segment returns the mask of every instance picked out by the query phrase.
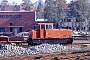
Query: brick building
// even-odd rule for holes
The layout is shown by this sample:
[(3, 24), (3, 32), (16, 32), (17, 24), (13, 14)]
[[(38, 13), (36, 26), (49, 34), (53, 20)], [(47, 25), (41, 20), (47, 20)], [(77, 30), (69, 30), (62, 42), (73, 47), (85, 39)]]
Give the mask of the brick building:
[(32, 28), (33, 28), (33, 24), (35, 23), (35, 12), (14, 12), (16, 11), (12, 12), (8, 12), (10, 11), (6, 12), (5, 11), (3, 12), (4, 11), (0, 12), (0, 32), (14, 32), (16, 34), (23, 31), (27, 31)]

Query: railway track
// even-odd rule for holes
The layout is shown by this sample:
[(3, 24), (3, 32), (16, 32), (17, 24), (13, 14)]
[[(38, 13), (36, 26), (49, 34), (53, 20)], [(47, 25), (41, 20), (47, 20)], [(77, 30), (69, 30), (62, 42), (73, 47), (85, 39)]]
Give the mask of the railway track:
[[(57, 54), (57, 52), (55, 53), (55, 56), (56, 56), (56, 53), (58, 57), (57, 57), (57, 59), (62, 59), (62, 60), (67, 59), (67, 60), (70, 60), (70, 59), (73, 60), (74, 59), (80, 58), (85, 56), (85, 59), (87, 56), (90, 57), (90, 54), (87, 54), (90, 53), (90, 43), (89, 43), (90, 40), (88, 39), (88, 40), (83, 40), (83, 39), (82, 40), (80, 39), (80, 40), (74, 40), (72, 44), (63, 44), (64, 46), (66, 46), (66, 47), (71, 47), (72, 50), (65, 52), (63, 51), (63, 52), (59, 52), (59, 54)], [(22, 46), (21, 45), (17, 45), (17, 47), (19, 46), (19, 47), (24, 47), (24, 48), (27, 48), (27, 49), (33, 46), (28, 46), (28, 44), (22, 44)], [(37, 59), (38, 56), (41, 54), (37, 54), (37, 56), (34, 55), (32, 55), (33, 56), (33, 58), (30, 58), (30, 56), (28, 57), (28, 59), (33, 59), (33, 60)], [(73, 46), (74, 48), (79, 48), (79, 50), (76, 50), (76, 49), (75, 50), (72, 49)], [(50, 53), (50, 54), (48, 54), (48, 56), (52, 56), (52, 54), (54, 55), (54, 53)], [(21, 57), (23, 57), (23, 56), (19, 56), (17, 58), (19, 57), (21, 60), (24, 60)], [(39, 58), (43, 58), (43, 57), (45, 54), (42, 54), (42, 57)], [(42, 60), (45, 60), (46, 57), (43, 59)], [(54, 57), (52, 59), (55, 58), (56, 59), (56, 57)], [(38, 60), (41, 60), (38, 58)], [(34, 50), (36, 50), (33, 48)], [(41, 47), (40, 49), (42, 49)], [(53, 48), (51, 48), (52, 50)], [(48, 57), (47, 59), (49, 59)], [(43, 47), (44, 45), (42, 46)], [(51, 44), (50, 47), (51, 47)], [(15, 59), (16, 57), (15, 58), (13, 57)], [(55, 49), (56, 49), (57, 47)], [(20, 51), (18, 50), (18, 51)], [(49, 51), (47, 50), (47, 51)], [(66, 55), (64, 56), (64, 55)], [(12, 59), (12, 57), (11, 58)], [(39, 47), (40, 47), (40, 46)], [(61, 47), (62, 48), (62, 47)], [(49, 48), (50, 49), (50, 48)], [(42, 50), (41, 50), (42, 51)], [(25, 57), (25, 56), (24, 57)], [(27, 57), (27, 56), (26, 57)], [(72, 58), (72, 59), (71, 59)]]
[[(73, 41), (72, 45), (83, 45), (88, 44), (86, 45), (90, 44), (90, 36), (73, 36)], [(22, 47), (24, 47), (28, 48), (28, 44), (27, 43), (23, 43), (22, 45)], [(18, 44), (17, 46), (21, 46), (21, 45)], [(65, 44), (66, 45), (68, 46), (68, 44)], [(13, 44), (12, 43), (12, 45), (13, 45)], [(14, 43), (14, 45), (15, 45), (15, 44)], [(70, 45), (70, 44), (69, 43), (69, 45)], [(30, 46), (29, 45), (29, 47), (30, 47)], [(63, 45), (64, 45), (64, 44), (63, 44)]]
[[(70, 44), (60, 44), (66, 46), (70, 46), (78, 48), (88, 48), (89, 47), (90, 49), (90, 43), (74, 43)], [(31, 45), (29, 46), (26, 44), (22, 45), (23, 46), (19, 45), (17, 46), (24, 47), (24, 48), (33, 47)]]
[(90, 36), (72, 36), (74, 40), (89, 40), (90, 38)]

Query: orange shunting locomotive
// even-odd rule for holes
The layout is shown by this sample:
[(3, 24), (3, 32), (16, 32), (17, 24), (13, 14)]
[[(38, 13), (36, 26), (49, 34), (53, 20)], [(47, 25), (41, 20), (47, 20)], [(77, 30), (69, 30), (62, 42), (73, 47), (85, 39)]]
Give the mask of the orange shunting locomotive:
[(68, 29), (54, 29), (53, 24), (54, 23), (36, 23), (34, 26), (34, 30), (29, 31), (30, 35), (29, 33), (29, 43), (32, 44), (40, 44), (44, 43), (55, 44), (68, 44), (68, 43), (72, 44), (73, 40), (72, 35), (72, 30)]

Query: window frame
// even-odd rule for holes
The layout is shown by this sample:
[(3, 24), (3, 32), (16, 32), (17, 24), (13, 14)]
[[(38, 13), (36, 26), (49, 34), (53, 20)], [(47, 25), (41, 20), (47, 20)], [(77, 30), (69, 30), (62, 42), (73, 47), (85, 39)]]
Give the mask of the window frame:
[(46, 30), (52, 30), (53, 26), (52, 28), (52, 25), (46, 25)]

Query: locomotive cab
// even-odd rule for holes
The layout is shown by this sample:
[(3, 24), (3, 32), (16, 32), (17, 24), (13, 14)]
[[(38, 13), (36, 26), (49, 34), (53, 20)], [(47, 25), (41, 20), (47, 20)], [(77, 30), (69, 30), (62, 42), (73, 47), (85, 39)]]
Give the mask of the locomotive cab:
[[(45, 32), (48, 30), (52, 31), (53, 29), (53, 23), (38, 23), (34, 25), (34, 29), (33, 33), (34, 33), (32, 37), (33, 38), (47, 38), (46, 35), (49, 34)], [(36, 34), (35, 32), (36, 30)], [(34, 36), (34, 34), (35, 34), (35, 35)]]
[(53, 28), (53, 23), (38, 23), (34, 25), (34, 29), (41, 30), (50, 30), (48, 29), (52, 30)]

